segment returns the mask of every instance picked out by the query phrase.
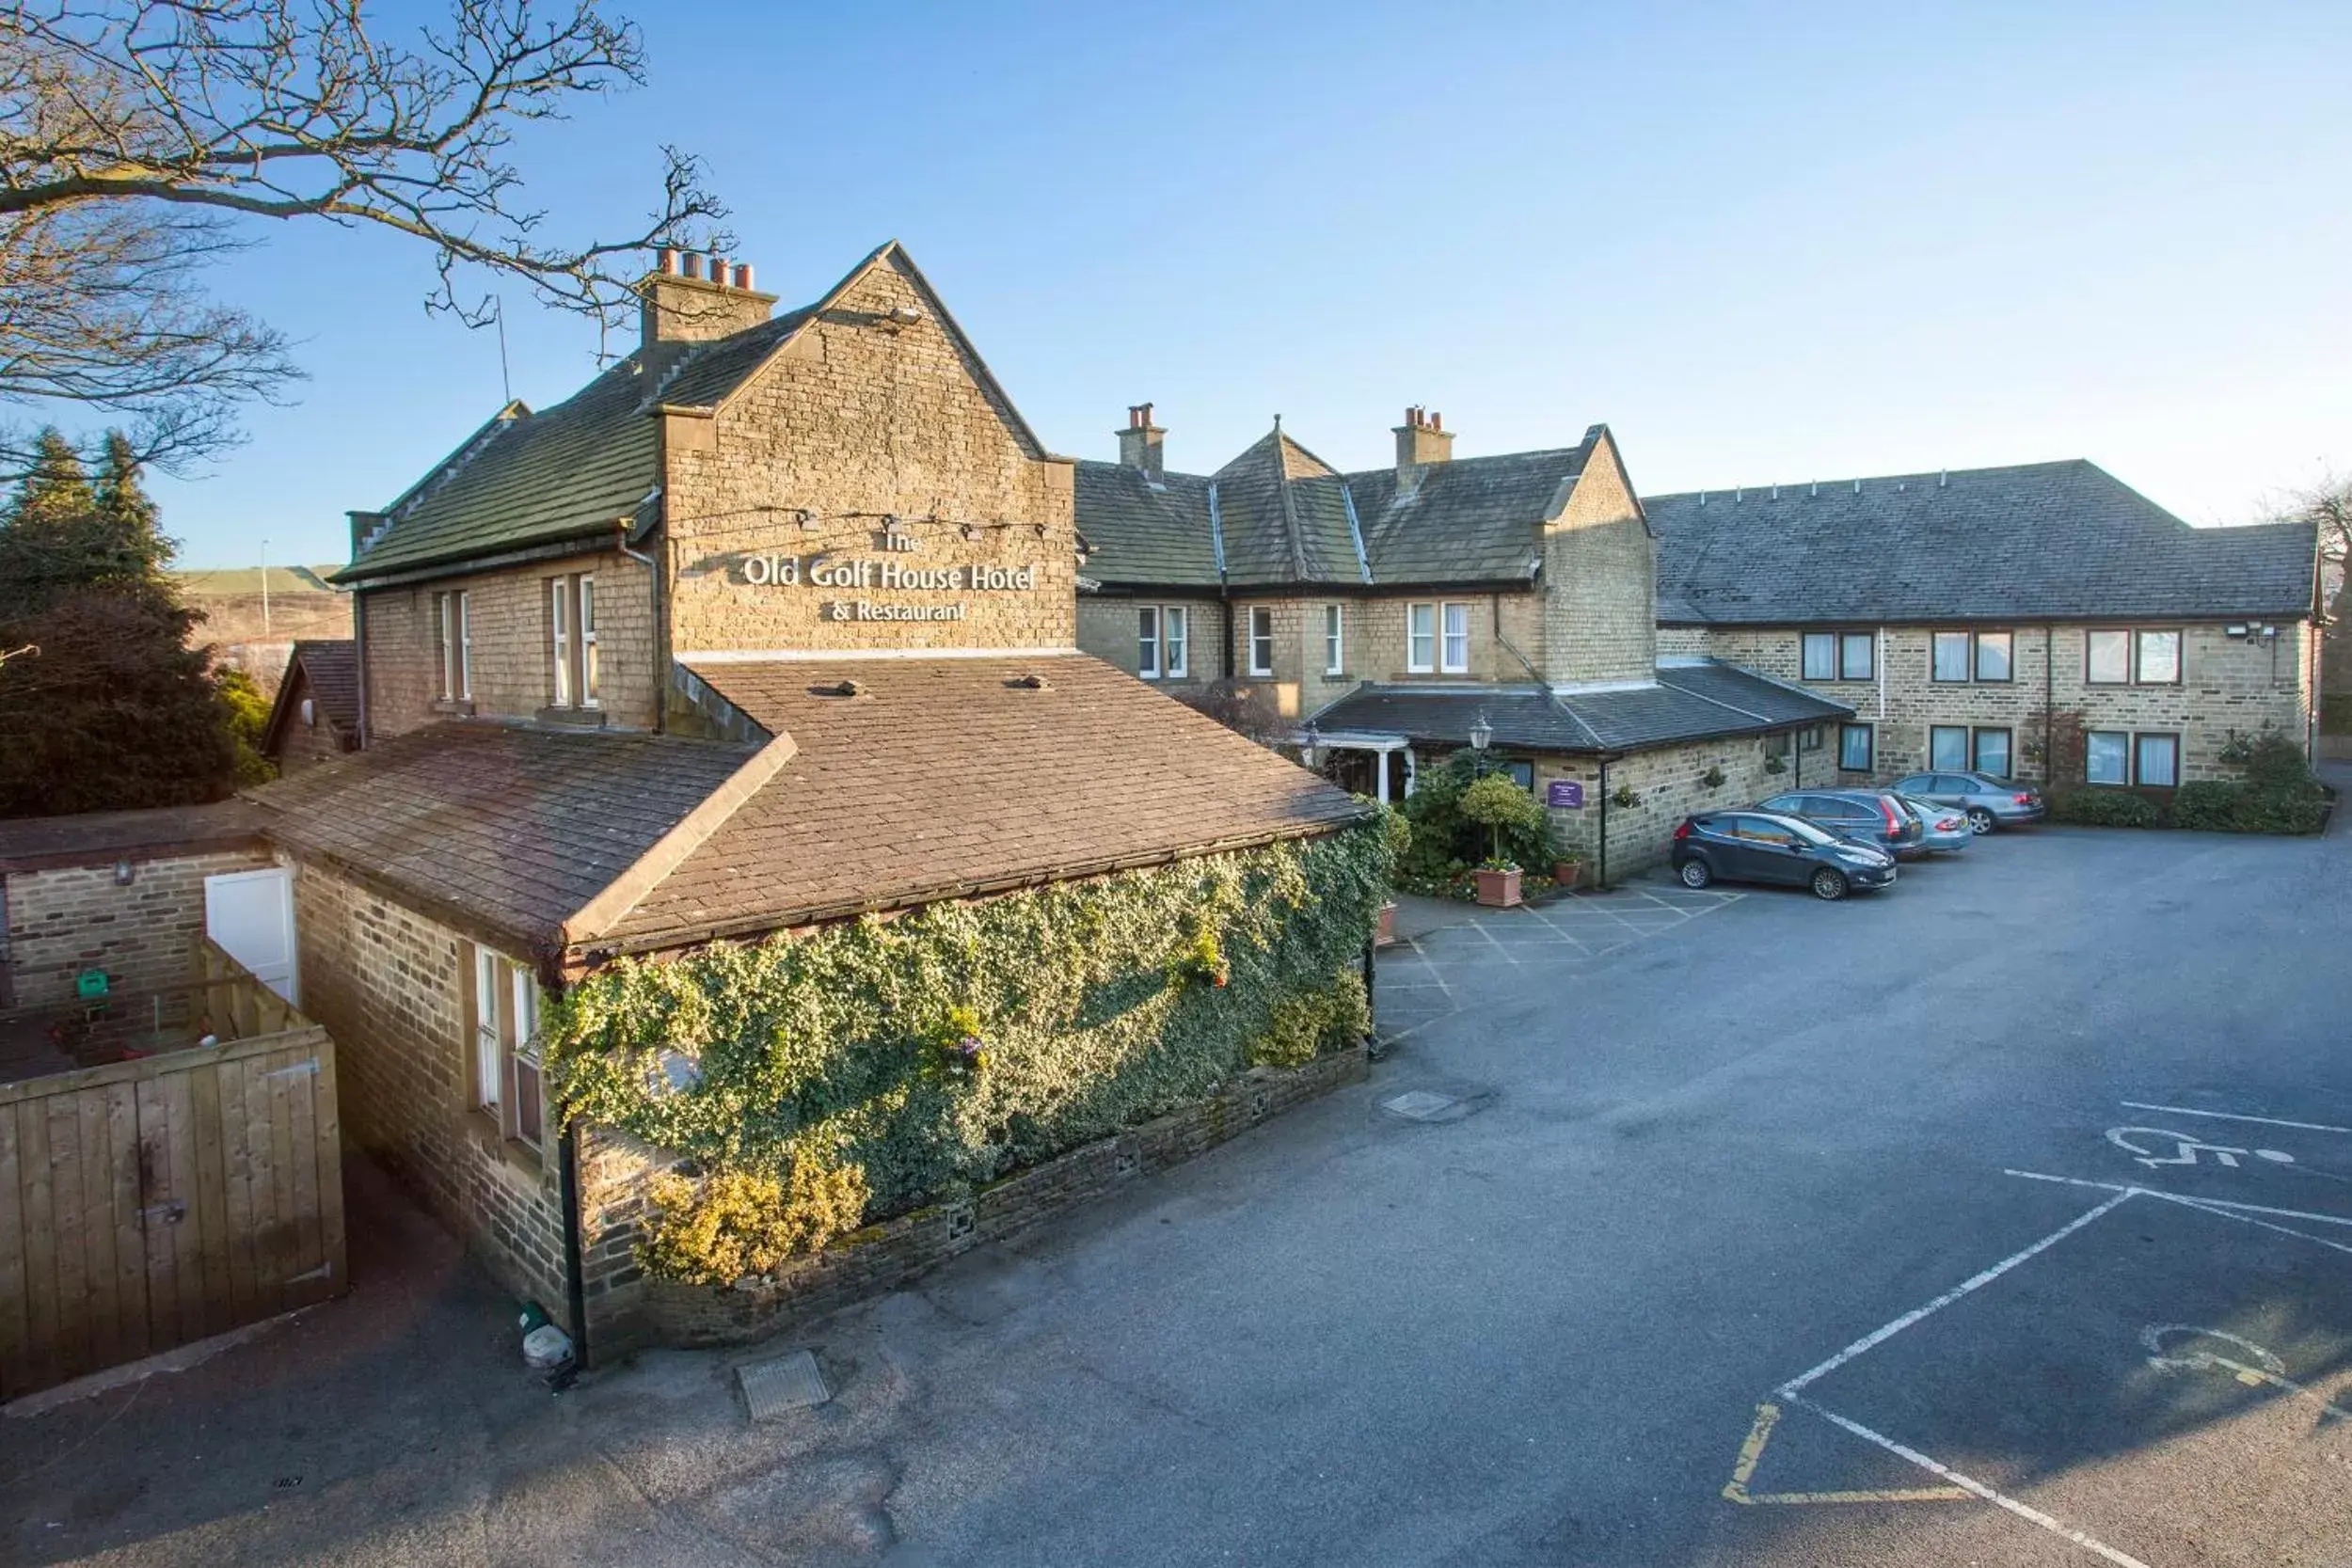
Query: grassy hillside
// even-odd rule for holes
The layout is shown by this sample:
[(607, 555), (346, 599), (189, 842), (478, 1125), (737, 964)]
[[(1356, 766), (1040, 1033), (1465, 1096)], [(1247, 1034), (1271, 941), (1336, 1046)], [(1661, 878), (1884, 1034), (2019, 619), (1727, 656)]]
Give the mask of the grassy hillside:
[(347, 638), (353, 634), (349, 596), (328, 588), (323, 578), (338, 566), (273, 566), (267, 568), (268, 619), (264, 629), (262, 608), (262, 567), (179, 571), (173, 574), (190, 605), (207, 616), (192, 634), (197, 641), (228, 646), (255, 643), (287, 643), (298, 639)]

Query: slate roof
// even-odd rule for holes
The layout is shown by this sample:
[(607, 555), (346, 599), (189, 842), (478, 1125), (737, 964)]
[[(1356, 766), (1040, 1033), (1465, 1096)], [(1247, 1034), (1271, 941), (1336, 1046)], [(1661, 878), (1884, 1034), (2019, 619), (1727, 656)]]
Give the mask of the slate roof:
[(358, 729), (358, 688), (357, 644), (354, 639), (295, 641), (263, 730), (261, 750), (264, 755), (277, 757), (286, 726), (294, 721), (298, 690), (310, 694), (320, 715), (354, 745)]
[(463, 930), (538, 952), (556, 948), (563, 925), (745, 764), (750, 748), (678, 738), (454, 720), (432, 724), (250, 792), (271, 838), (380, 885)]
[(137, 862), (197, 852), (262, 846), (262, 814), (247, 801), (234, 800), (205, 804), (0, 820), (0, 873), (107, 863), (125, 859)]
[(1160, 587), (1216, 587), (1219, 579), (1209, 504), (1210, 481), (1201, 476), (1168, 474), (1165, 485), (1153, 486), (1140, 470), (1110, 463), (1082, 461), (1075, 465), (1074, 483), (1079, 532), (1088, 545), (1087, 577), (1110, 584)]
[[(656, 949), (719, 935), (748, 934), (1329, 831), (1357, 818), (1364, 809), (1349, 796), (1228, 728), (1088, 655), (709, 663), (694, 673), (771, 733), (789, 736), (799, 750), (788, 763), (615, 925), (598, 946)], [(848, 679), (862, 687), (857, 696), (826, 694)], [(1046, 682), (1041, 690), (1019, 684), (1032, 674)]]
[(1077, 527), (1091, 547), (1086, 574), (1099, 581), (1133, 586), (1215, 586), (1220, 537), (1227, 582), (1238, 589), (1297, 584), (1397, 586), (1531, 580), (1540, 552), (1539, 525), (1558, 505), (1592, 453), (1603, 427), (1594, 426), (1576, 447), (1455, 460), (1423, 467), (1412, 489), (1401, 489), (1393, 468), (1339, 474), (1278, 428), (1210, 476), (1168, 473), (1165, 491), (1153, 492), (1138, 472), (1103, 462), (1078, 464)]
[(1026, 447), (1041, 455), (1043, 450), (922, 275), (894, 240), (874, 250), (815, 304), (783, 313), (728, 337), (700, 343), (659, 345), (623, 359), (563, 403), (536, 413), (519, 402), (509, 404), (387, 509), (383, 527), (330, 581), (348, 584), (495, 553), (581, 539), (649, 519), (660, 484), (655, 410), (660, 406), (707, 408), (721, 404), (871, 268), (889, 261), (902, 267), (931, 302), (941, 325), (966, 352), (971, 368)]
[(1494, 731), (1494, 744), (1509, 749), (1552, 752), (1632, 752), (1706, 738), (1755, 733), (1851, 716), (1852, 709), (1726, 664), (1692, 662), (1659, 666), (1655, 685), (1549, 692), (1531, 687), (1449, 690), (1426, 688), (1366, 686), (1314, 715), (1313, 722), (1324, 735), (1350, 732), (1401, 736), (1413, 742), (1468, 745), (1471, 729), (1482, 715)]
[(2222, 529), (2192, 528), (2087, 461), (2074, 461), (1778, 487), (1645, 498), (1643, 504), (1660, 539), (1660, 620), (1665, 624), (1773, 624), (1967, 620), (2207, 618), (2308, 615), (2313, 604), (2315, 534), (2306, 522)]

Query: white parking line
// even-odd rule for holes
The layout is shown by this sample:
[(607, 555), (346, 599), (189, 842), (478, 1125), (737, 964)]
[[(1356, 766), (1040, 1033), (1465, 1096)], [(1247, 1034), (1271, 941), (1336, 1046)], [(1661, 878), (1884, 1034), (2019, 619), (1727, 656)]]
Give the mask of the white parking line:
[(2024, 1170), (2005, 1169), (2003, 1174), (2016, 1178), (2090, 1188), (2128, 1196), (2137, 1195), (2194, 1207), (2255, 1213), (2342, 1226), (2352, 1226), (2352, 1217), (2266, 1206), (2148, 1188)]
[(2129, 1108), (2180, 1115), (2246, 1122), (2290, 1129), (2352, 1135), (2352, 1128), (2237, 1114), (2123, 1101), (2122, 1105)]
[(1929, 1456), (1808, 1400), (1797, 1399), (1793, 1402), (1852, 1434), (1877, 1446), (2001, 1508), (2123, 1568), (2151, 1568), (2148, 1564), (1996, 1490), (1935, 1461)]
[(2053, 1232), (1982, 1271), (1931, 1301), (1880, 1327), (1809, 1370), (1781, 1386), (1777, 1396), (1792, 1400), (1802, 1389), (1914, 1324), (2003, 1275), (2111, 1212), (2137, 1194), (2137, 1189), (2115, 1189), (2116, 1195)]

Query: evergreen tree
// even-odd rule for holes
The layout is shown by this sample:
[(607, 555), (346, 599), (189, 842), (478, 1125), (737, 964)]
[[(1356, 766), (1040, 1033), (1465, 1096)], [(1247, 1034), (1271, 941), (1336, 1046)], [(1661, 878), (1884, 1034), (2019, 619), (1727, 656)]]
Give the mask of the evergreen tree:
[(237, 761), (231, 713), (212, 673), (210, 649), (187, 645), (199, 616), (183, 605), (164, 566), (172, 554), (126, 443), (110, 438), (99, 483), (92, 485), (72, 446), (52, 430), (40, 437), (39, 460), (0, 512), (0, 649), (33, 643), (40, 651), (0, 663), (0, 817), (183, 804), (222, 798), (235, 783)]

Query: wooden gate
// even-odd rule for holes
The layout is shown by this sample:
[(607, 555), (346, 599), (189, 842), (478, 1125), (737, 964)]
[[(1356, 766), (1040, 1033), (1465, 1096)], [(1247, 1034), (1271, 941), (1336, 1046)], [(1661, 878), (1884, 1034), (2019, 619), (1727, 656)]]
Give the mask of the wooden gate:
[(0, 1085), (0, 1399), (10, 1399), (330, 1297), (345, 1289), (345, 1252), (333, 1053), (325, 1029), (305, 1023), (280, 1032)]

